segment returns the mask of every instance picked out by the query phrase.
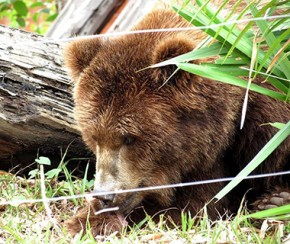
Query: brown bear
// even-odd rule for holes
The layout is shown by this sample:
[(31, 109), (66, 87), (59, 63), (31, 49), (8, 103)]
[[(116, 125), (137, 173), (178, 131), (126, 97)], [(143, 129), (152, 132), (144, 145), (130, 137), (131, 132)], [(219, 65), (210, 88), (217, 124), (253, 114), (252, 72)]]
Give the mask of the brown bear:
[[(234, 176), (244, 167), (271, 138), (278, 131), (274, 127), (260, 125), (270, 122), (288, 122), (290, 115), (290, 106), (282, 102), (251, 91), (244, 129), (239, 129), (243, 98), (245, 93), (244, 89), (197, 76), (180, 70), (172, 76), (176, 69), (174, 65), (152, 69), (142, 69), (192, 50), (202, 41), (205, 35), (201, 31), (169, 32), (134, 34), (105, 39), (93, 38), (77, 40), (69, 44), (65, 52), (65, 61), (74, 84), (75, 117), (85, 142), (96, 155), (96, 169), (95, 192), (101, 192), (195, 181)], [(118, 215), (127, 216), (129, 222), (138, 221), (144, 212), (152, 215), (166, 212), (174, 221), (178, 222), (182, 210), (190, 211), (192, 215), (197, 213), (226, 183), (217, 183), (186, 187), (99, 196), (98, 208), (119, 207), (117, 214), (111, 213), (114, 222)], [(213, 218), (227, 210), (233, 211), (239, 207), (240, 202), (247, 190), (252, 189), (248, 194), (250, 199), (257, 197), (276, 186), (289, 187), (289, 175), (284, 177), (272, 177), (245, 181), (226, 197), (217, 203), (208, 206), (208, 213)], [(189, 26), (187, 22), (183, 20), (171, 10), (158, 9), (151, 12), (132, 29), (136, 30), (179, 27)], [(289, 152), (290, 143), (288, 138), (254, 173), (263, 173), (290, 170)], [(80, 231), (85, 224), (86, 210), (67, 222), (68, 228), (75, 232)], [(105, 218), (96, 218), (90, 222), (94, 229)]]

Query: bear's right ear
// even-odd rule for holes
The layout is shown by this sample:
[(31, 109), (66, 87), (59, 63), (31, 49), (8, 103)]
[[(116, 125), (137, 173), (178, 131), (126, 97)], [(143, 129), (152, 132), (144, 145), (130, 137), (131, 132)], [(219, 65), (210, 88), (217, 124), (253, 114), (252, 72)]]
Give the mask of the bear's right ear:
[[(174, 36), (169, 36), (168, 38), (164, 39), (158, 43), (153, 51), (152, 56), (152, 64), (156, 64), (161, 62), (166, 61), (177, 56), (184, 54), (193, 50), (196, 44), (191, 40), (191, 38), (184, 34), (178, 34)], [(178, 81), (183, 75), (188, 73), (181, 71), (179, 71), (175, 74), (177, 67), (174, 65), (169, 65), (162, 67), (154, 69), (153, 74), (154, 78), (158, 81), (159, 85), (161, 85), (170, 77), (174, 74), (174, 76), (169, 80), (173, 80)]]
[(97, 38), (92, 38), (88, 39), (83, 39), (74, 41), (67, 45), (64, 50), (64, 57), (65, 65), (68, 69), (70, 75), (73, 81), (76, 81), (85, 68), (89, 66), (89, 65), (96, 55), (102, 45), (100, 40)]

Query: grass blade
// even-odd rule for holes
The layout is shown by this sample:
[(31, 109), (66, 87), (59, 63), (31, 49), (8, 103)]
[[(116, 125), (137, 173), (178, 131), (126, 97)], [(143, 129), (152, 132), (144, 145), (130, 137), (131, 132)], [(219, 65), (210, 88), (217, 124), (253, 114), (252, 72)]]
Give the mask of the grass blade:
[(244, 177), (248, 175), (259, 165), (281, 144), (290, 134), (290, 120), (282, 129), (278, 131), (275, 135), (260, 151), (244, 169), (237, 175), (235, 179), (228, 183), (214, 198), (218, 199), (219, 200), (225, 196), (228, 193), (243, 180)]
[[(273, 47), (273, 52), (278, 53), (281, 48), (280, 44), (280, 40), (279, 39), (277, 44), (277, 40), (272, 32), (269, 31), (269, 27), (267, 21), (263, 20), (259, 20), (261, 21), (257, 21), (257, 24), (264, 36), (269, 47)], [(288, 59), (284, 59), (284, 60), (280, 62), (279, 66), (278, 66), (280, 71), (284, 74), (286, 78), (290, 79), (290, 71), (289, 66), (290, 68), (290, 62)], [(254, 17), (260, 17), (262, 13), (268, 9), (269, 9), (269, 6), (267, 6), (276, 2), (276, 0), (273, 0), (262, 9), (264, 10), (259, 12), (255, 5), (251, 5), (250, 8), (252, 13)], [(266, 64), (267, 67), (271, 64), (267, 61), (266, 60), (267, 66)], [(262, 60), (261, 64), (264, 61)]]
[(245, 96), (242, 109), (241, 122), (240, 129), (242, 129), (244, 125), (244, 120), (245, 122), (247, 108), (249, 93), (250, 86), (252, 82), (252, 70), (254, 70), (254, 65), (256, 60), (257, 54), (257, 47), (256, 38), (255, 38), (253, 43), (253, 47), (252, 56), (250, 63), (250, 70), (248, 78), (248, 84), (246, 90)]
[(244, 216), (243, 218), (257, 218), (259, 219), (264, 218), (268, 218), (275, 217), (275, 219), (279, 218), (279, 216), (283, 218), (284, 219), (283, 217), (288, 217), (286, 218), (290, 219), (290, 214), (289, 216), (290, 210), (290, 204), (286, 205), (274, 208), (261, 211)]
[(227, 52), (227, 48), (226, 47), (222, 47), (222, 44), (220, 43), (214, 43), (212, 45), (198, 49), (192, 51), (179, 56), (150, 66), (150, 68), (162, 67), (163, 66), (175, 64), (181, 62), (186, 62), (194, 60), (206, 58), (214, 56), (221, 54), (225, 54)]
[[(178, 63), (177, 66), (183, 70), (200, 76), (214, 80), (220, 81), (225, 83), (235, 85), (241, 87), (246, 88), (248, 83), (244, 80), (240, 78), (228, 74), (217, 68), (213, 68), (212, 66), (207, 66), (199, 65), (188, 63)], [(286, 101), (286, 95), (280, 93), (260, 86), (256, 84), (253, 83), (249, 85), (251, 90), (262, 94), (267, 95), (273, 98), (281, 100)]]

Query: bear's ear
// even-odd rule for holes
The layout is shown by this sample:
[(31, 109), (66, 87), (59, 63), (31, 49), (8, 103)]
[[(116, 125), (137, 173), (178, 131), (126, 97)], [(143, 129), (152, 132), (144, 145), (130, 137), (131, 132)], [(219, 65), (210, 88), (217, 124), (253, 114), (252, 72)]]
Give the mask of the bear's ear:
[[(156, 64), (170, 59), (182, 54), (192, 51), (194, 47), (194, 43), (191, 41), (189, 36), (187, 35), (178, 35), (176, 36), (170, 37), (159, 42), (155, 48), (152, 55), (152, 64)], [(179, 71), (179, 72), (175, 74), (174, 73), (177, 68), (175, 65), (166, 65), (168, 66), (161, 67), (154, 69), (153, 76), (160, 82), (165, 82), (173, 73), (174, 75), (173, 78), (180, 78), (180, 75), (185, 72)]]
[(102, 45), (100, 40), (97, 38), (91, 38), (89, 39), (83, 39), (74, 41), (67, 45), (64, 50), (64, 57), (65, 65), (68, 69), (70, 75), (73, 81), (76, 81), (85, 68), (89, 65), (96, 55)]

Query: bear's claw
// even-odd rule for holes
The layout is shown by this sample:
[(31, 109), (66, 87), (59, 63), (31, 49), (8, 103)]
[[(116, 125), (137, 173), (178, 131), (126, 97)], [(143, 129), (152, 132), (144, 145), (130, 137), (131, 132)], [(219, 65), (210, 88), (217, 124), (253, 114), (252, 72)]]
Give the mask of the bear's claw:
[(285, 205), (290, 203), (290, 188), (289, 191), (284, 191), (271, 193), (263, 195), (261, 199), (256, 201), (253, 205), (255, 210), (264, 210), (276, 207)]

